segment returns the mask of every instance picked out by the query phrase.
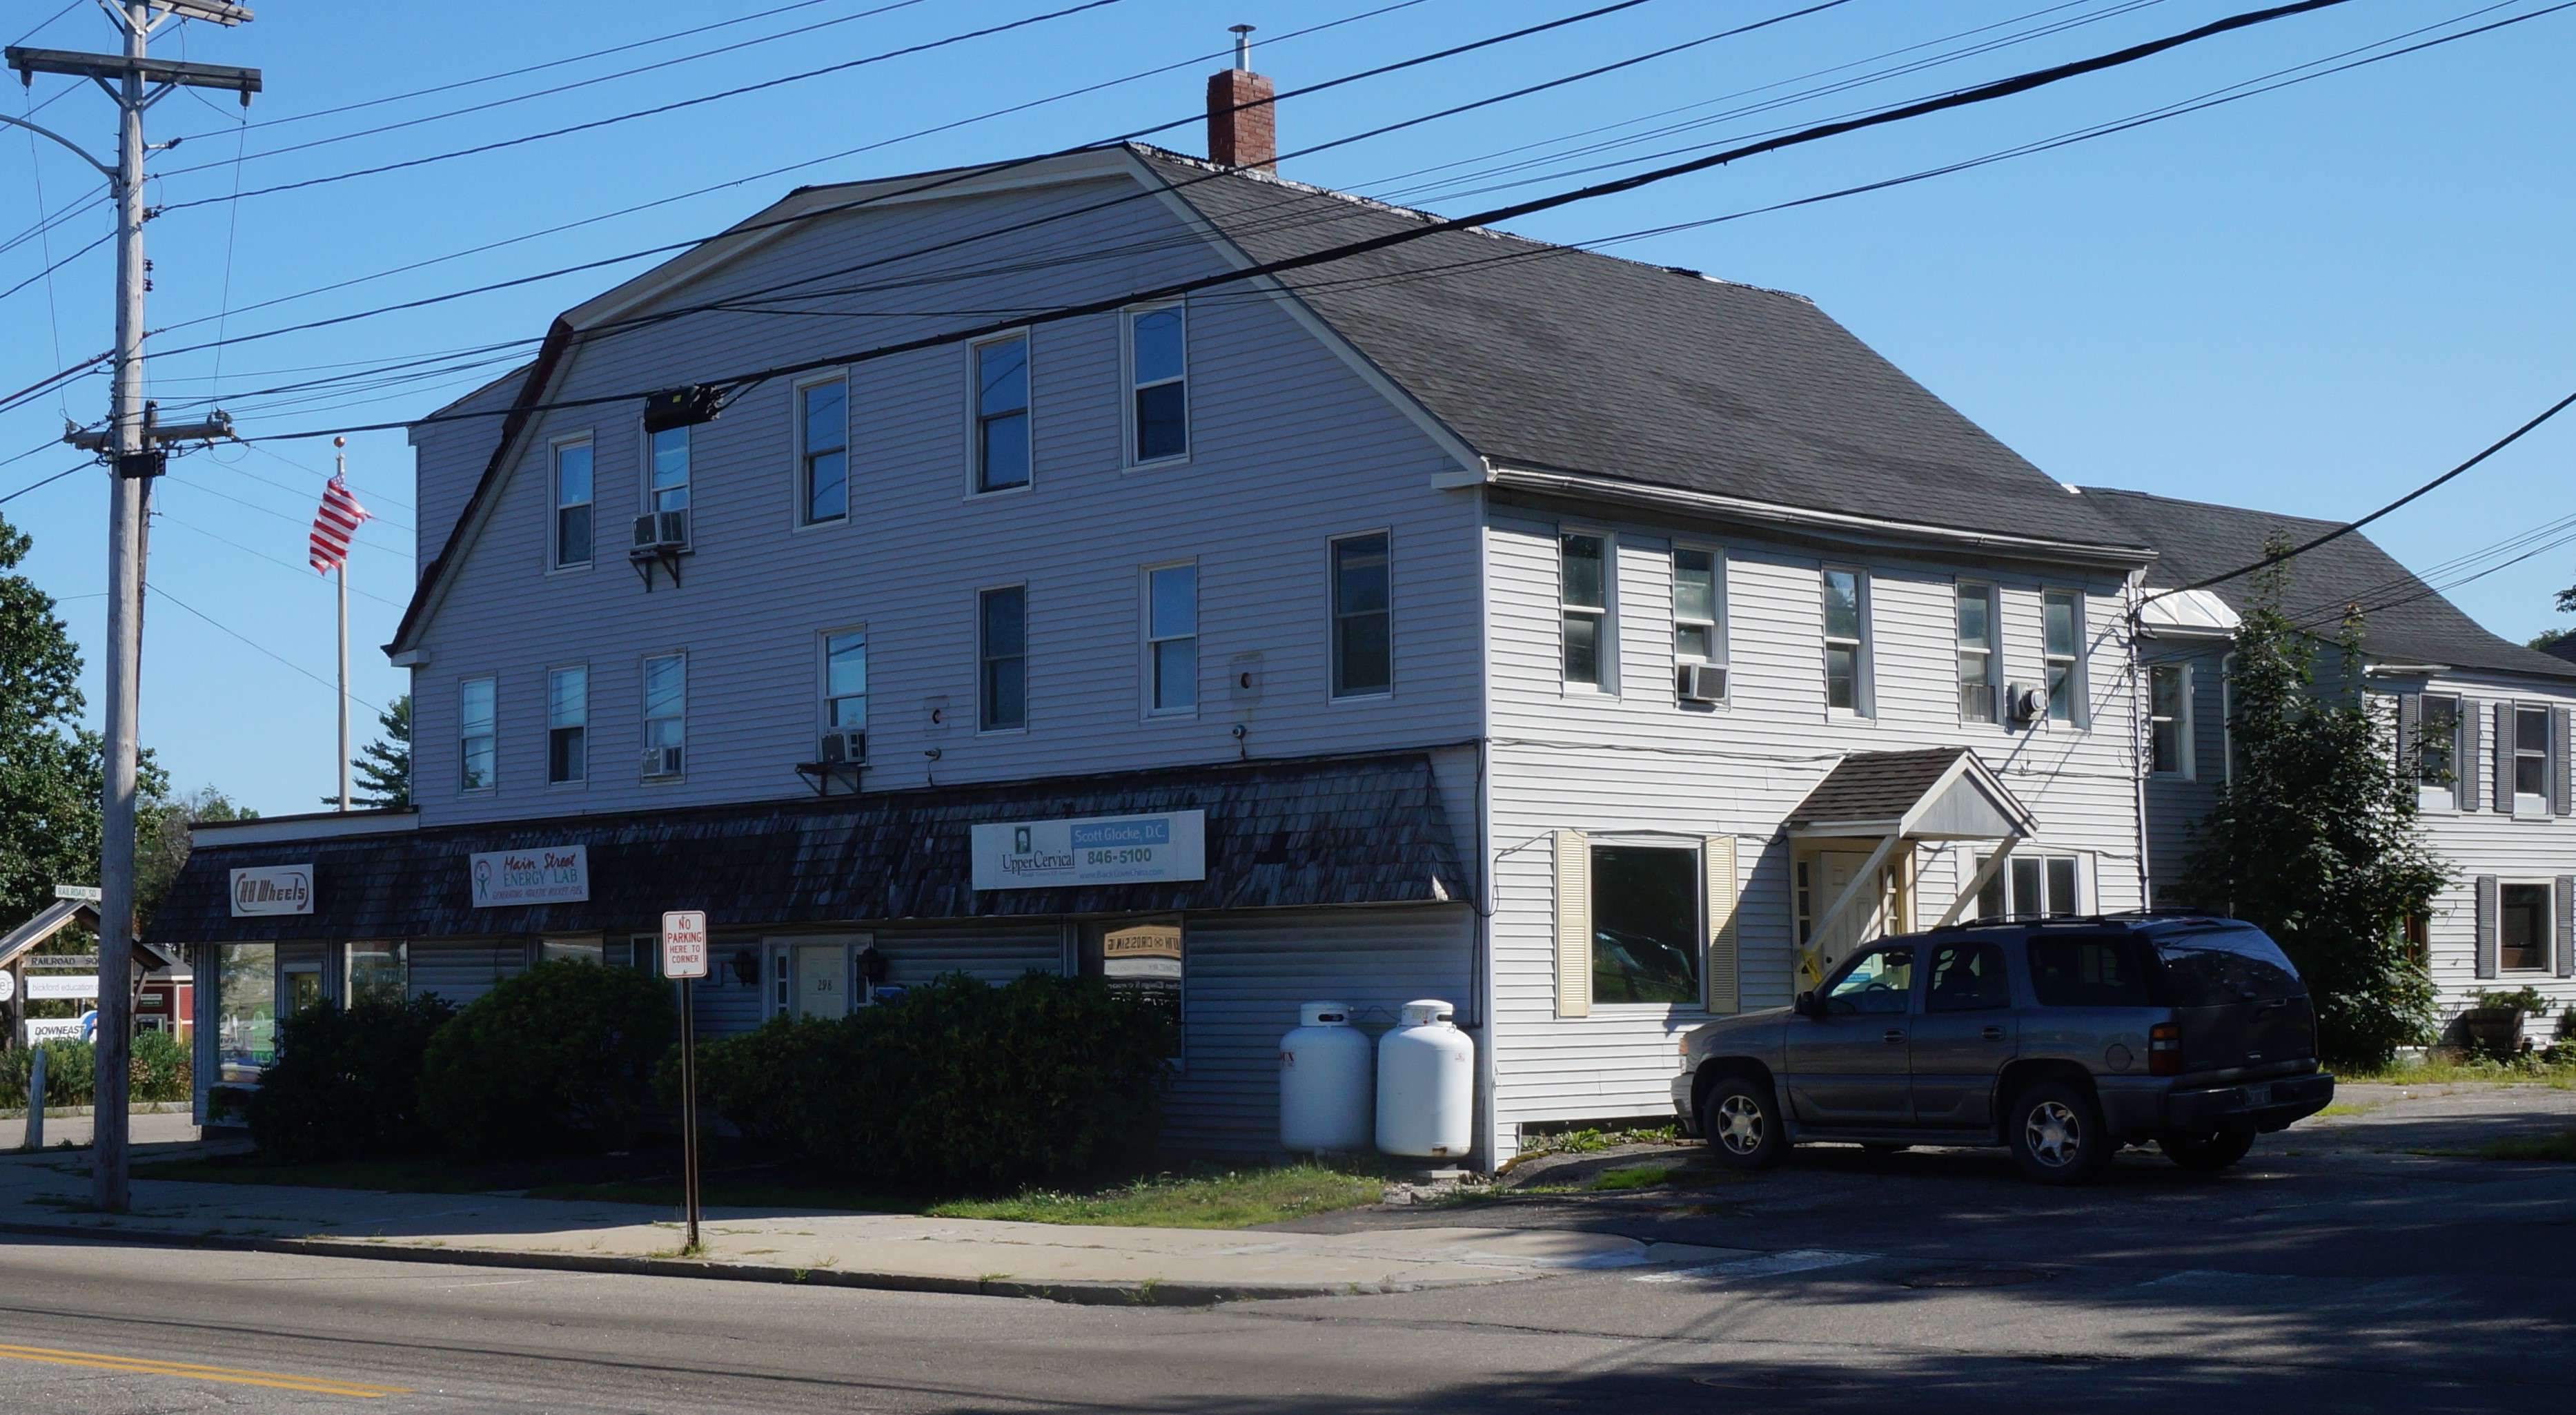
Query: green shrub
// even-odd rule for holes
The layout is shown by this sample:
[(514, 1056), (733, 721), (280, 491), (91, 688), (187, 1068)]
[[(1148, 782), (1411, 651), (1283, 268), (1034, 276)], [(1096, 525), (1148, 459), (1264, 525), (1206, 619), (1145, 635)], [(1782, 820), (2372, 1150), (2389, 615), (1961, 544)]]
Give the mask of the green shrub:
[[(94, 1047), (88, 1042), (54, 1039), (38, 1045), (46, 1054), (45, 1106), (50, 1107), (90, 1105), (94, 1097), (95, 1073)], [(28, 1104), (34, 1048), (15, 1048), (0, 1056), (0, 1108), (17, 1109)]]
[(192, 1100), (193, 1066), (188, 1046), (172, 1034), (159, 1031), (138, 1032), (132, 1042), (129, 1071), (129, 1100), (136, 1102), (172, 1103)]
[(419, 1094), (423, 1119), (455, 1148), (478, 1159), (623, 1150), (631, 1146), (652, 1104), (654, 1071), (676, 1034), (677, 1019), (670, 985), (637, 971), (563, 959), (539, 964), (464, 1008), (429, 1043)]
[(327, 1002), (294, 1014), (280, 1023), (277, 1062), (264, 1070), (247, 1106), (250, 1134), (264, 1158), (280, 1163), (310, 1163), (404, 1153), (423, 1148), (430, 1139), (421, 1121), (418, 1100), (424, 1060), (432, 1036), (456, 1014), (453, 1006), (433, 996), (407, 1001), (363, 1000), (345, 1009)]
[(995, 1191), (1026, 1185), (1077, 1183), (1136, 1168), (1151, 1156), (1157, 1141), (1172, 1038), (1166, 1014), (1113, 993), (1099, 980), (1030, 974), (999, 988), (955, 974), (834, 1022), (780, 1023), (700, 1048), (700, 1097), (747, 1137), (801, 1164), (835, 1175), (904, 1189)]

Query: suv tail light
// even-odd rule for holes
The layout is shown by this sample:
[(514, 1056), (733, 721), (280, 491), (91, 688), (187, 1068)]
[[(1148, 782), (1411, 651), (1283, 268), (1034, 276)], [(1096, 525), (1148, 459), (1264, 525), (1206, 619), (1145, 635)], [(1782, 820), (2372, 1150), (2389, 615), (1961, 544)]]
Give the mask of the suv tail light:
[(2182, 1033), (2178, 1023), (2159, 1023), (2150, 1028), (2148, 1047), (2148, 1071), (2151, 1076), (2169, 1076), (2182, 1074)]

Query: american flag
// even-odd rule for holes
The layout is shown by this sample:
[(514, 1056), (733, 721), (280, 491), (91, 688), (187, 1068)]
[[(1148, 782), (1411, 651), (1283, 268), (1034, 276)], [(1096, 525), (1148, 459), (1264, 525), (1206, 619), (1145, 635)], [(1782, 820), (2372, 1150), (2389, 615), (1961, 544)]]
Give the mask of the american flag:
[(344, 566), (355, 530), (371, 515), (354, 499), (341, 477), (333, 476), (327, 484), (309, 537), (309, 561), (317, 572), (326, 573)]

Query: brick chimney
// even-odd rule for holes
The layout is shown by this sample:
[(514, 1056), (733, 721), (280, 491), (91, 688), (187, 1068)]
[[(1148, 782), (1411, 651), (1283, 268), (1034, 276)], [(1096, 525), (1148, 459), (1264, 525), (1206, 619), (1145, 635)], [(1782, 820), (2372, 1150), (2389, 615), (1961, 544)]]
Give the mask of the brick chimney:
[(1222, 166), (1251, 168), (1268, 174), (1276, 171), (1276, 155), (1274, 87), (1271, 80), (1250, 70), (1250, 37), (1254, 26), (1240, 24), (1230, 27), (1235, 36), (1235, 59), (1232, 68), (1210, 75), (1207, 86), (1209, 160)]

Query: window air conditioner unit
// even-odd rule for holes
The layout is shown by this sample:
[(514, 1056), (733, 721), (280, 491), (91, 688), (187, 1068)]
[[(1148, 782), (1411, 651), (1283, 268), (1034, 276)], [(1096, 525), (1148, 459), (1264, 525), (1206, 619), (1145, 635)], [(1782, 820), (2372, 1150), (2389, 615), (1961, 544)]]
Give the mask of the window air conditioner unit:
[(1685, 702), (1712, 703), (1722, 702), (1727, 698), (1728, 670), (1727, 665), (1691, 662), (1677, 665), (1677, 694)]
[(2014, 682), (2006, 684), (2005, 697), (2007, 720), (2014, 725), (2026, 726), (2041, 720), (2046, 714), (2046, 698), (2042, 689), (2027, 682)]
[(679, 746), (646, 747), (642, 754), (642, 772), (645, 777), (674, 777), (683, 773), (683, 748)]
[(866, 759), (866, 734), (864, 729), (832, 729), (821, 733), (817, 759), (825, 765), (862, 764)]
[(683, 510), (642, 513), (635, 517), (633, 524), (633, 545), (636, 550), (647, 551), (686, 546), (688, 536), (688, 512)]

